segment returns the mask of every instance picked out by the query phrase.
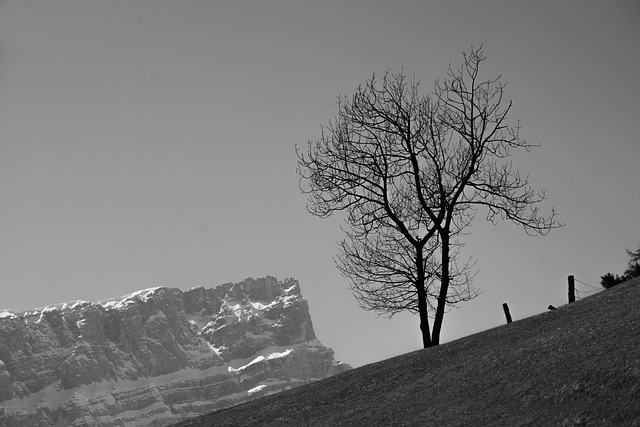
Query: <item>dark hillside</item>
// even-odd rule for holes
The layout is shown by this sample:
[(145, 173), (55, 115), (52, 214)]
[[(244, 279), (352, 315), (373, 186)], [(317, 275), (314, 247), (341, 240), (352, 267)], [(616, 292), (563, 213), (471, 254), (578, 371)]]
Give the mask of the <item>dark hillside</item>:
[(263, 426), (420, 425), (446, 426), (593, 425), (640, 425), (640, 277), (558, 309), (476, 334), (433, 348), (414, 352), (352, 370), (334, 377), (214, 413), (186, 422), (182, 426)]

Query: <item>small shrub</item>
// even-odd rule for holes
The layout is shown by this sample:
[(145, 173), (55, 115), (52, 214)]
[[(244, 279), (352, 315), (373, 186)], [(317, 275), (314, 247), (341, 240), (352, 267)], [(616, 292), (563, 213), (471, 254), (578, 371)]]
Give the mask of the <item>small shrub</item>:
[(601, 277), (601, 285), (606, 289), (610, 288), (617, 285), (618, 284), (623, 282), (626, 281), (626, 277), (623, 275), (622, 277), (617, 275), (613, 275), (613, 274), (609, 272)]
[(628, 280), (640, 276), (640, 248), (634, 252), (627, 250), (627, 254), (630, 256), (631, 260), (629, 261), (628, 268), (622, 276), (614, 275), (609, 272), (601, 277), (601, 285), (606, 289), (610, 288)]

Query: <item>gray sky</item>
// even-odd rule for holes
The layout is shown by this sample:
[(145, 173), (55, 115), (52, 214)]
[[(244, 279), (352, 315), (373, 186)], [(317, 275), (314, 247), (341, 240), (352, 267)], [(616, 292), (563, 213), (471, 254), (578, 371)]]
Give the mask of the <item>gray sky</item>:
[[(336, 357), (357, 366), (421, 347), (417, 318), (404, 314), (391, 320), (360, 310), (332, 261), (340, 238), (341, 217), (319, 220), (306, 212), (306, 198), (299, 192), (294, 147), (319, 136), (319, 125), (336, 115), (336, 95), (351, 92), (375, 72), (404, 69), (422, 80), (426, 91), (470, 45), (483, 43), (488, 57), (483, 76), (502, 75), (513, 103), (512, 118), (521, 120), (523, 136), (541, 147), (514, 160), (536, 187), (548, 189), (547, 209), (554, 205), (566, 227), (543, 238), (530, 238), (512, 224), (487, 225), (479, 212), (463, 255), (475, 257), (480, 271), (474, 282), (483, 294), (445, 315), (444, 342), (505, 323), (501, 305), (508, 301), (514, 320), (542, 312), (550, 305), (566, 303), (566, 277), (570, 274), (593, 286), (605, 272), (622, 273), (627, 263), (626, 249), (636, 249), (640, 243), (640, 167), (640, 138), (636, 127), (640, 117), (640, 5), (635, 1), (308, 1), (259, 1), (65, 0), (0, 0), (0, 306), (19, 310), (76, 299), (94, 301), (161, 284), (185, 289), (268, 275), (297, 278), (307, 299), (318, 338), (336, 351)], [(578, 282), (578, 291), (592, 290)]]

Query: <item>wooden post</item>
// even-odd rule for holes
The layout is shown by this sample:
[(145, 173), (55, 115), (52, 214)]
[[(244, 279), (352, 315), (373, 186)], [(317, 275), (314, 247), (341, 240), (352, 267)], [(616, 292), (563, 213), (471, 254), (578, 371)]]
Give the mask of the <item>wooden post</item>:
[(509, 309), (507, 303), (503, 303), (503, 308), (506, 318), (507, 323), (511, 323), (512, 321), (512, 320)]
[(571, 303), (575, 302), (575, 291), (574, 276), (569, 274), (568, 279), (568, 302)]

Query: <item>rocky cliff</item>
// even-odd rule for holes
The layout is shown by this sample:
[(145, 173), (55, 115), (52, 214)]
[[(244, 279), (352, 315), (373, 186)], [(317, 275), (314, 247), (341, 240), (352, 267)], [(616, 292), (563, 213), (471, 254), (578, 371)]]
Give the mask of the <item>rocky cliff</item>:
[(23, 312), (0, 310), (0, 426), (160, 426), (324, 378), (349, 369), (348, 365), (334, 360), (332, 350), (322, 345), (315, 337), (306, 301), (301, 297), (299, 283), (293, 279), (279, 281), (271, 277), (210, 288), (196, 288), (186, 291), (163, 287), (147, 289), (116, 299), (97, 302), (76, 301)]

